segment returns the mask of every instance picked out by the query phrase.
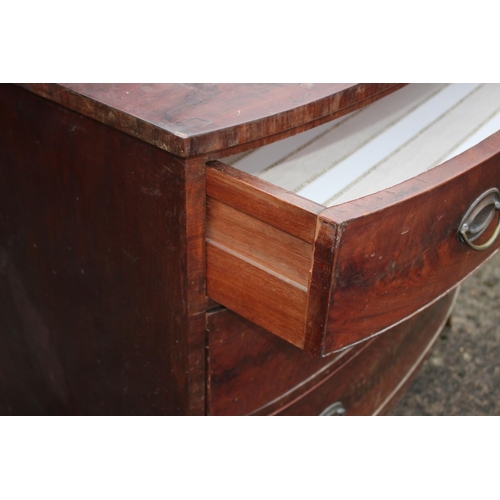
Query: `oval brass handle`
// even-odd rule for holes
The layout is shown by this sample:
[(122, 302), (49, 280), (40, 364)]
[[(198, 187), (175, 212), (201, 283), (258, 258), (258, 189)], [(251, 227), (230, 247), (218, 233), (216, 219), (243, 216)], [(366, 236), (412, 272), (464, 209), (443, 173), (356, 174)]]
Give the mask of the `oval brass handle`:
[(485, 244), (477, 245), (472, 242), (480, 237), (488, 227), (494, 217), (496, 209), (500, 211), (500, 195), (498, 189), (492, 188), (479, 196), (469, 208), (462, 219), (459, 228), (459, 234), (460, 240), (474, 250), (479, 251), (484, 251), (491, 247), (500, 233), (500, 217), (494, 232)]
[(340, 401), (337, 401), (326, 408), (318, 415), (321, 416), (342, 416), (344, 415), (346, 411), (343, 405)]

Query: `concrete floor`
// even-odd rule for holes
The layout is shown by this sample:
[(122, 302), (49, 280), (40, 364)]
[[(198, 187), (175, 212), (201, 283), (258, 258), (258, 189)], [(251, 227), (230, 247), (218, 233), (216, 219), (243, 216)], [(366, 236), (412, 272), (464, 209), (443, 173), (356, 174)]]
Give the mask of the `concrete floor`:
[(452, 317), (452, 326), (444, 329), (419, 374), (406, 394), (390, 415), (500, 415), (500, 252), (463, 284)]

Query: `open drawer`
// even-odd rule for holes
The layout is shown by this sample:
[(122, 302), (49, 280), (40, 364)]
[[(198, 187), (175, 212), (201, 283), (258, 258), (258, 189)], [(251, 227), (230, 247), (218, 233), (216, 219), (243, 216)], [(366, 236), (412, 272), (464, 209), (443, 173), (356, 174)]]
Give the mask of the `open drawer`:
[(435, 167), (395, 186), (329, 208), (220, 162), (209, 162), (207, 170), (207, 289), (209, 297), (262, 327), (310, 353), (323, 356), (367, 339), (410, 317), (437, 300), (461, 282), (496, 251), (500, 245), (498, 220), (500, 179), (500, 131), (473, 147)]

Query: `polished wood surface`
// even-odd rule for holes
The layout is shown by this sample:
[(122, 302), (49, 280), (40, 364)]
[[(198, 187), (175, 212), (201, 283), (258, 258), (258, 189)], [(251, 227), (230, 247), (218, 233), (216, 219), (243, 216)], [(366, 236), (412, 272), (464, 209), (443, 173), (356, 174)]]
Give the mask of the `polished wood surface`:
[(403, 84), (57, 84), (23, 84), (31, 91), (181, 157), (190, 157), (223, 151), (240, 146), (248, 148), (294, 134), (370, 103), (400, 88)]
[[(411, 318), (407, 318), (451, 288), (493, 252), (475, 254), (456, 241), (456, 224), (475, 197), (498, 181), (499, 134), (430, 174), (384, 192), (330, 209), (213, 160), (291, 136), (345, 114), (401, 87), (390, 84), (217, 86), (79, 85), (0, 85), (0, 328), (5, 328), (0, 337), (0, 412), (63, 414), (317, 414), (330, 402), (330, 397), (341, 397), (350, 415), (382, 412), (403, 387), (433, 340), (430, 332), (449, 312), (450, 299), (447, 295)], [(404, 322), (363, 343), (345, 348), (399, 321)], [(366, 263), (375, 241), (382, 260)], [(320, 357), (342, 348), (327, 358), (314, 357), (293, 346), (291, 342)], [(219, 307), (219, 303), (233, 308), (252, 322)], [(411, 223), (409, 232), (397, 224)]]
[(445, 324), (454, 302), (454, 293), (452, 292), (419, 314), (361, 345), (350, 348), (356, 351), (352, 358), (343, 363), (339, 363), (332, 372), (282, 407), (278, 405), (268, 408), (263, 408), (259, 414), (276, 414), (284, 416), (289, 415), (318, 415), (330, 405), (338, 401), (345, 407), (345, 416), (362, 416), (383, 414), (389, 411), (397, 402), (403, 391), (417, 374), (419, 368), (425, 359)]
[[(500, 185), (500, 133), (496, 133), (473, 148), (432, 169), (389, 189), (331, 208), (327, 208), (219, 162), (209, 162), (207, 173), (208, 214), (207, 251), (207, 291), (211, 298), (306, 351), (319, 356), (326, 355), (369, 338), (413, 315), (444, 295), (473, 272), (500, 247), (500, 239), (487, 252), (477, 252), (460, 242), (457, 233), (462, 218), (471, 204), (484, 192)], [(291, 269), (285, 265), (298, 259), (300, 264)], [(497, 222), (493, 221), (489, 232), (482, 237), (486, 240)]]
[[(388, 190), (325, 210), (320, 216), (320, 221), (332, 224), (336, 229), (333, 279), (329, 299), (328, 315), (322, 352), (327, 353), (366, 338), (413, 314), (446, 293), (473, 272), (500, 247), (500, 239), (488, 251), (480, 252), (472, 250), (458, 239), (457, 232), (462, 218), (471, 204), (488, 189), (500, 186), (500, 131), (473, 148), (433, 169)], [(488, 238), (496, 224), (494, 219), (489, 232), (481, 238)]]
[(208, 413), (212, 415), (277, 414), (317, 415), (330, 404), (338, 400), (344, 404), (348, 414), (367, 415), (388, 410), (394, 404), (403, 384), (409, 384), (450, 312), (455, 297), (451, 294), (408, 321), (364, 343), (322, 359), (311, 356), (228, 310), (222, 309), (211, 312), (207, 319), (209, 337), (207, 370), (209, 374), (207, 399)]
[[(15, 306), (8, 324), (19, 324), (20, 344), (27, 342), (33, 347), (26, 354), (40, 373), (39, 383), (47, 386), (57, 402), (52, 408), (72, 414), (203, 414), (205, 410), (205, 321), (204, 256), (205, 198), (204, 165), (198, 161), (181, 161), (161, 150), (17, 87), (2, 85), (0, 89), (0, 112), (2, 128), (0, 135), (0, 245), (8, 262), (4, 276), (4, 286)], [(5, 375), (1, 367), (10, 365), (1, 358), (10, 354), (3, 350), (0, 354), (0, 375)], [(0, 404), (0, 413), (5, 411), (4, 400)]]
[(340, 361), (349, 359), (355, 350), (336, 354), (323, 359), (312, 356), (227, 309), (221, 308), (210, 312), (207, 316), (208, 344), (208, 364), (207, 408), (210, 415), (246, 415), (270, 405), (274, 408), (273, 400), (279, 401), (276, 405), (281, 408), (285, 403), (310, 386), (310, 380), (325, 377)]

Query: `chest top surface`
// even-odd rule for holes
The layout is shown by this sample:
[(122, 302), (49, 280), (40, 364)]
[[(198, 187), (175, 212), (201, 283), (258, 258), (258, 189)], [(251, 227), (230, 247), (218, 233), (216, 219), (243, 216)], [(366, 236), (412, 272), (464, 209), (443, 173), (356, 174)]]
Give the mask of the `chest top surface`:
[(102, 122), (181, 157), (190, 157), (204, 155), (247, 144), (329, 118), (363, 103), (377, 98), (401, 86), (393, 84), (297, 84), (179, 84), (108, 84), (21, 84), (24, 88), (78, 112)]

